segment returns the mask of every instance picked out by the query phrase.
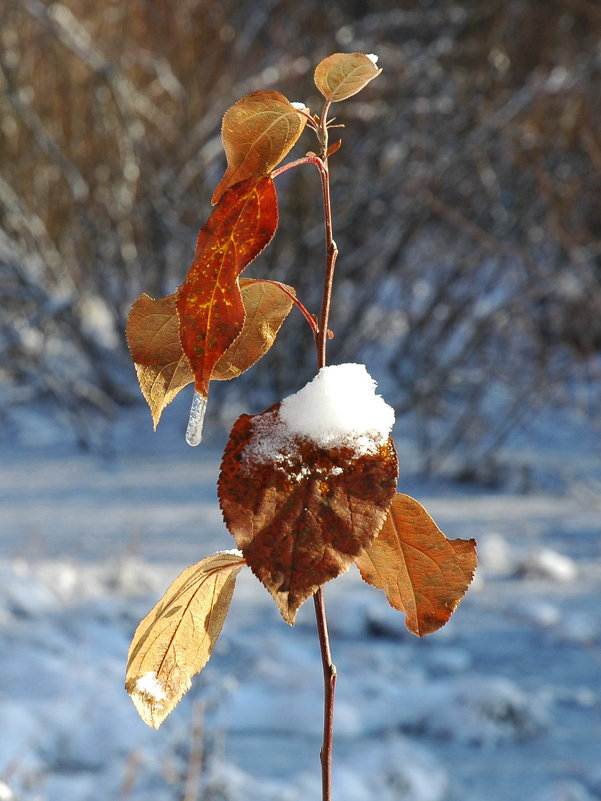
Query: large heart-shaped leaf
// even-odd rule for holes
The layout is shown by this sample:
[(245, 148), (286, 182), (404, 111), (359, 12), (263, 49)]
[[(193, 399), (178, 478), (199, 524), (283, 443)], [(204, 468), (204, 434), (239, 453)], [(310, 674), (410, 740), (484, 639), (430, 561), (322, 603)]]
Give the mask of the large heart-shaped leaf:
[(292, 624), (299, 606), (325, 582), (345, 571), (359, 552), (371, 542), (383, 523), (396, 486), (398, 467), (392, 439), (358, 455), (351, 447), (320, 447), (310, 439), (283, 434), (278, 404), (260, 415), (240, 417), (233, 427), (222, 461), (218, 491), (225, 522), (251, 568), (273, 596), (285, 620)]

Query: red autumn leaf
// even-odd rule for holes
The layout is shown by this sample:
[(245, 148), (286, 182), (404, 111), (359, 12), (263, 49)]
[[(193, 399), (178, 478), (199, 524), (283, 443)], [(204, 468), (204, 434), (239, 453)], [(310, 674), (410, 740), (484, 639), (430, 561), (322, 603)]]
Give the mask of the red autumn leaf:
[(177, 311), (180, 323), (180, 341), (194, 374), (196, 391), (206, 398), (212, 373), (217, 362), (242, 331), (245, 314), (237, 277), (270, 241), (276, 229), (278, 220), (277, 199), (272, 179), (268, 176), (259, 179), (252, 178), (238, 183), (225, 193), (206, 224), (199, 234), (194, 261), (184, 282), (177, 292)]
[(288, 101), (284, 95), (274, 90), (259, 90), (246, 95), (227, 110), (223, 118), (222, 129), (222, 138), (228, 166), (213, 195), (212, 202), (216, 203), (227, 188), (242, 180), (267, 174), (273, 170), (292, 148), (300, 136), (306, 124), (306, 117)]
[(225, 522), (252, 570), (273, 596), (285, 620), (292, 624), (299, 606), (327, 581), (345, 571), (358, 553), (370, 543), (383, 523), (396, 486), (398, 467), (393, 442), (389, 439), (370, 453), (357, 454), (351, 447), (322, 448), (309, 439), (286, 435), (277, 404), (261, 414), (253, 416), (242, 415), (234, 425), (222, 460), (218, 491)]
[(413, 633), (420, 636), (436, 631), (448, 621), (470, 584), (477, 564), (475, 540), (447, 539), (421, 505), (411, 497), (398, 493), (393, 498), (388, 516), (378, 535), (371, 544), (364, 549), (355, 560), (365, 581), (384, 591), (391, 606), (406, 613), (406, 626)]

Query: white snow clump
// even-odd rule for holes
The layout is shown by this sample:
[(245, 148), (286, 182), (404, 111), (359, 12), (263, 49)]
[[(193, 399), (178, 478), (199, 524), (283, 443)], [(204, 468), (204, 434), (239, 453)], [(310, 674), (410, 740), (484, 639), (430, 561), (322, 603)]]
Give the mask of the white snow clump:
[(154, 671), (149, 671), (138, 678), (136, 681), (134, 692), (147, 695), (155, 701), (159, 702), (167, 700), (167, 696)]
[(291, 106), (296, 109), (300, 111), (308, 111), (308, 109), (304, 103), (299, 101), (295, 101), (290, 103)]
[[(375, 391), (376, 383), (362, 364), (349, 363), (321, 368), (315, 378), (296, 393), (283, 399), (278, 412), (258, 416), (254, 422), (253, 440), (245, 450), (245, 457), (247, 461), (272, 462), (285, 461), (296, 452), (294, 440), (307, 440), (322, 448), (352, 448), (356, 458), (369, 454), (374, 454), (386, 443), (394, 422), (394, 410)], [(334, 468), (331, 472), (343, 472)]]
[(379, 57), (377, 55), (373, 54), (366, 54), (366, 57), (369, 59), (376, 65)]

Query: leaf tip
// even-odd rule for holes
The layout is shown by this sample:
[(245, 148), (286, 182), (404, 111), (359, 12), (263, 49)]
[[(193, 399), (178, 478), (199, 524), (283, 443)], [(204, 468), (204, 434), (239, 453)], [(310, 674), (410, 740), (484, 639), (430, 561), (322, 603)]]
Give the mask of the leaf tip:
[[(168, 692), (168, 688), (161, 683), (154, 671), (148, 671), (134, 678), (128, 679), (126, 683), (126, 689), (132, 700), (142, 720), (151, 728), (158, 729), (173, 707)], [(187, 687), (180, 687), (180, 694), (186, 693), (190, 686), (190, 681), (188, 678)]]

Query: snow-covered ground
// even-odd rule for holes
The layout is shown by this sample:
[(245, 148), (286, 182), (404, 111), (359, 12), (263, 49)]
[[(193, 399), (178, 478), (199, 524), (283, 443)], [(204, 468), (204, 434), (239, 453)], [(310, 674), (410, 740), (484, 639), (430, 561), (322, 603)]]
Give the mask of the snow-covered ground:
[[(220, 452), (214, 445), (192, 450), (166, 432), (152, 435), (146, 416), (123, 424), (134, 434), (109, 460), (70, 451), (51, 443), (40, 449), (0, 446), (0, 801), (116, 801), (316, 801), (320, 798), (318, 753), (321, 739), (322, 675), (310, 604), (305, 605), (293, 630), (283, 623), (267, 593), (246, 570), (241, 573), (228, 621), (209, 665), (158, 732), (146, 728), (123, 689), (126, 652), (136, 624), (181, 569), (218, 549), (233, 547), (216, 504), (215, 488)], [(338, 669), (334, 779), (336, 801), (585, 801), (601, 797), (601, 496), (590, 483), (585, 492), (519, 495), (401, 478), (400, 487), (424, 504), (448, 536), (477, 537), (482, 564), (473, 586), (449, 625), (422, 641), (405, 632), (402, 616), (388, 607), (382, 594), (363, 583), (355, 569), (325, 587), (334, 656)]]

